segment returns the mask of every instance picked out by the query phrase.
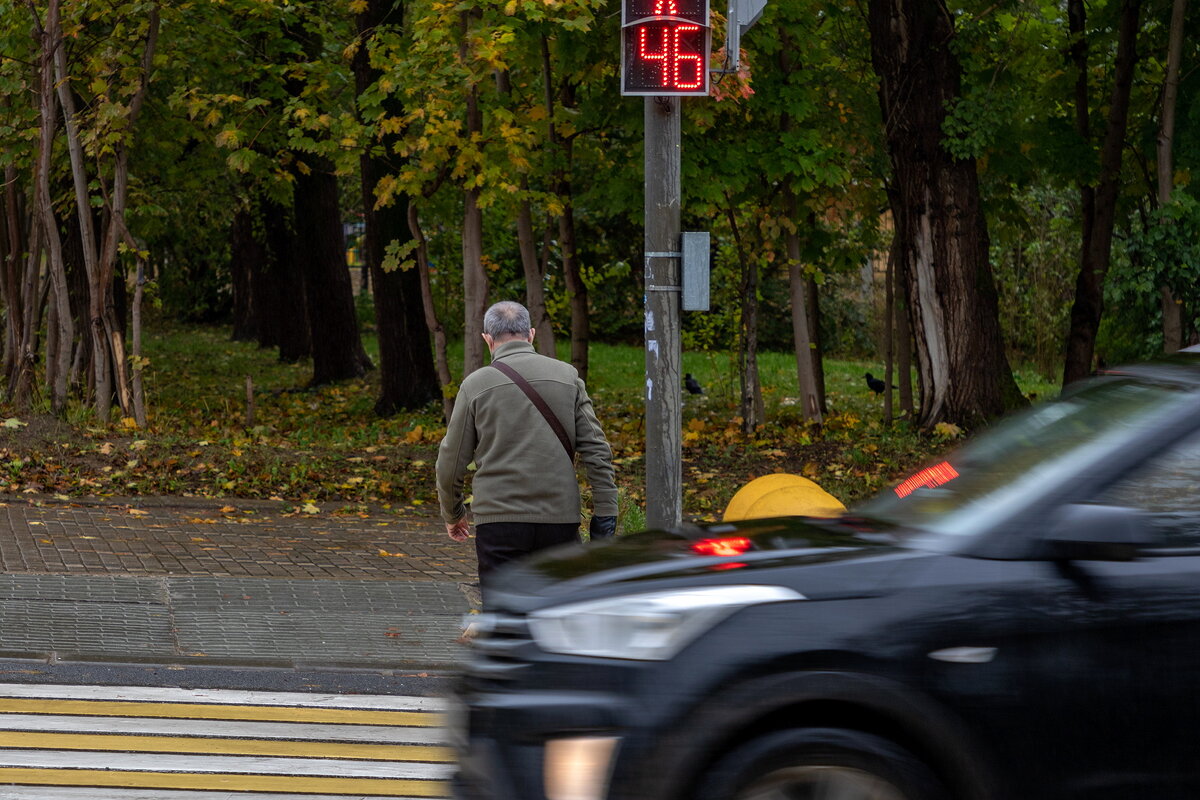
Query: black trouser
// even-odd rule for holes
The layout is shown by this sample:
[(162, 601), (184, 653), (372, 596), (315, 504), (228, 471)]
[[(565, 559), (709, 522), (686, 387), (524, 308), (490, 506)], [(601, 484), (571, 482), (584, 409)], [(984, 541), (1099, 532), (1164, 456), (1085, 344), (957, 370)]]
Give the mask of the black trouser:
[(506, 563), (546, 548), (562, 544), (580, 541), (579, 523), (554, 524), (548, 523), (496, 522), (476, 525), (476, 535), (475, 542), (481, 587), (494, 570)]

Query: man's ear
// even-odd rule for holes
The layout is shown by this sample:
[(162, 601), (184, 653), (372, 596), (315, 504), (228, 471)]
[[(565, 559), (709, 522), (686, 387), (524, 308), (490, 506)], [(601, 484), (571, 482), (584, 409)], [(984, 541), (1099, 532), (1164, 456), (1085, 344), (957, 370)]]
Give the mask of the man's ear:
[(494, 342), (493, 338), (486, 333), (481, 333), (482, 338), (490, 350), (494, 350)]
[(533, 343), (536, 333), (536, 328), (531, 328), (529, 332), (529, 343)]

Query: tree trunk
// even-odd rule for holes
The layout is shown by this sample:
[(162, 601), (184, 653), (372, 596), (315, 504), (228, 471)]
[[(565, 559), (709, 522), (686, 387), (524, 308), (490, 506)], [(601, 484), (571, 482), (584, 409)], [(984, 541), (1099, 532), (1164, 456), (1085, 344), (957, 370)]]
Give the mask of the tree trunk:
[(132, 309), (132, 386), (134, 417), (140, 427), (144, 428), (148, 425), (143, 378), (143, 370), (145, 363), (142, 358), (142, 304), (144, 295), (145, 273), (145, 260), (139, 256), (137, 263), (136, 285)]
[[(550, 357), (556, 357), (556, 350), (553, 327), (545, 306), (544, 283), (548, 262), (539, 259), (532, 219), (532, 208), (528, 196), (528, 180), (523, 175), (520, 183), (521, 199), (517, 202), (516, 224), (518, 245), (525, 282), (525, 304), (530, 315), (532, 327), (537, 331), (534, 346), (540, 354)], [(510, 107), (514, 106), (511, 79), (508, 70), (497, 70), (496, 75), (497, 89), (508, 101)], [(544, 35), (542, 39), (544, 54), (547, 46)]]
[(814, 275), (807, 275), (805, 279), (806, 285), (806, 291), (805, 295), (808, 306), (807, 320), (809, 328), (809, 340), (812, 346), (812, 361), (820, 411), (823, 415), (828, 413), (823, 363), (823, 339), (821, 333), (821, 312), (819, 286)]
[[(384, 272), (383, 267), (384, 250), (389, 242), (406, 243), (414, 239), (408, 224), (409, 198), (401, 193), (388, 207), (376, 208), (376, 186), (383, 176), (399, 172), (401, 165), (395, 153), (401, 137), (390, 133), (380, 139), (381, 155), (365, 152), (360, 160), (364, 229), (360, 251), (365, 267), (362, 291), (367, 291), (368, 279), (374, 287), (373, 297), (379, 346), (381, 389), (375, 408), (377, 415), (388, 416), (401, 410), (418, 408), (441, 396), (427, 329), (425, 325), (420, 270), (416, 268)], [(357, 19), (359, 35), (365, 40), (356, 52), (353, 63), (357, 92), (362, 96), (378, 78), (380, 73), (370, 65), (370, 40), (383, 25), (399, 31), (406, 7), (402, 0), (369, 0)], [(403, 109), (397, 100), (384, 100), (385, 111), (392, 117), (402, 117)]]
[(255, 341), (258, 337), (257, 322), (254, 310), (253, 275), (256, 269), (260, 270), (266, 257), (262, 243), (254, 236), (254, 219), (247, 208), (240, 208), (235, 212), (230, 231), (230, 269), (232, 282), (233, 326), (231, 338), (235, 341)]
[[(588, 291), (581, 274), (576, 249), (574, 218), (570, 182), (564, 179), (557, 184), (557, 192), (564, 205), (563, 213), (559, 218), (559, 244), (565, 280), (570, 300), (571, 316), (571, 363), (576, 369), (580, 378), (586, 381), (588, 372), (588, 350), (590, 338), (590, 325)], [(565, 149), (568, 153), (571, 149), (569, 143)]]
[(278, 346), (280, 360), (291, 364), (311, 355), (311, 339), (306, 313), (306, 289), (296, 253), (296, 240), (290, 211), (271, 199), (264, 199), (261, 204), (268, 257), (266, 268), (257, 275), (258, 280), (253, 287), (261, 345), (266, 346)]
[(454, 402), (452, 392), (453, 380), (449, 366), (447, 351), (447, 339), (444, 327), (437, 315), (433, 299), (430, 281), (428, 252), (426, 240), (421, 228), (417, 207), (410, 203), (408, 207), (408, 219), (410, 231), (416, 243), (415, 254), (424, 314), (427, 327), (434, 339), (436, 366), (438, 377), (442, 390), (444, 420), (448, 423), (452, 413)]
[[(91, 347), (93, 398), (96, 417), (103, 422), (108, 422), (111, 409), (112, 386), (104, 324), (105, 284), (100, 281), (100, 269), (90, 200), (89, 179), (77, 125), (74, 99), (67, 77), (65, 46), (57, 46), (55, 50), (54, 64), (55, 80), (60, 104), (63, 110), (76, 206), (75, 218), (79, 226), (79, 236), (88, 284), (87, 330)], [(55, 15), (55, 24), (51, 29), (55, 39), (60, 39), (58, 21)], [(57, 7), (57, 0), (51, 0), (50, 7)]]
[[(1111, 258), (1111, 249), (1120, 184), (1120, 175), (1131, 91), (1137, 58), (1136, 46), (1141, 0), (1122, 0), (1114, 76), (1096, 186), (1080, 185), (1083, 217), (1079, 272), (1071, 314), (1063, 376), (1064, 386), (1091, 374), (1096, 338), (1103, 310), (1103, 283)], [(1085, 141), (1090, 141), (1087, 78), (1086, 14), (1083, 0), (1068, 0), (1069, 23), (1072, 35), (1077, 38), (1071, 52), (1077, 70), (1076, 97), (1077, 129)]]
[(893, 205), (900, 262), (914, 300), (910, 310), (923, 384), (918, 422), (926, 428), (944, 420), (973, 427), (1023, 402), (1003, 349), (998, 316), (998, 306), (989, 262), (988, 237), (980, 202), (975, 160), (953, 158), (942, 145), (942, 126), (949, 105), (959, 94), (961, 69), (952, 49), (954, 33), (952, 17), (941, 0), (870, 0), (869, 14), (873, 65), (880, 81), (879, 96), (895, 183)]
[[(480, 193), (478, 187), (464, 188), (464, 201), (462, 240), (464, 305), (464, 354), (463, 377), (484, 366), (484, 343), (481, 337), (484, 317), (488, 304), (489, 282), (483, 263), (483, 228), (482, 211), (479, 205)], [(465, 113), (465, 132), (468, 139), (474, 142), (483, 132), (483, 121), (478, 84), (472, 83), (468, 90)], [(464, 11), (461, 16), (462, 39), (460, 47), (460, 58), (465, 62), (468, 55), (468, 39), (473, 24), (479, 16), (479, 11)]]
[(516, 222), (518, 239), (526, 287), (525, 297), (532, 324), (536, 331), (535, 346), (540, 354), (553, 358), (557, 356), (553, 326), (545, 304), (544, 285), (547, 263), (539, 258), (538, 250), (532, 223), (532, 212), (530, 204), (526, 199), (519, 204)]
[[(555, 115), (555, 91), (549, 39), (543, 35), (541, 42), (544, 94), (548, 123), (548, 139), (558, 161), (554, 182), (554, 191), (562, 204), (563, 211), (558, 220), (560, 252), (565, 283), (568, 291), (571, 314), (570, 325), (570, 360), (582, 379), (586, 380), (588, 371), (588, 348), (590, 337), (590, 323), (587, 287), (582, 278), (577, 255), (573, 207), (572, 173), (573, 139), (562, 137), (553, 122)], [(576, 106), (573, 86), (565, 80), (557, 93), (564, 108)]]
[[(809, 335), (808, 304), (806, 294), (807, 284), (800, 259), (801, 251), (798, 230), (794, 224), (788, 229), (786, 243), (788, 258), (791, 312), (800, 401), (805, 421), (822, 423), (822, 415), (813, 365), (813, 350)], [(792, 222), (796, 222), (797, 206), (794, 194), (789, 190), (787, 194), (788, 215)]]
[(484, 343), (481, 337), (483, 330), (483, 320), (488, 304), (489, 282), (482, 263), (483, 248), (482, 212), (478, 205), (479, 193), (475, 188), (464, 191), (464, 216), (462, 236), (464, 299), (464, 354), (463, 377), (484, 366)]
[[(36, 171), (36, 193), (38, 210), (55, 305), (56, 346), (53, 352), (47, 354), (47, 373), (53, 413), (60, 416), (65, 413), (68, 393), (71, 347), (74, 336), (62, 250), (62, 245), (54, 212), (50, 188), (51, 157), (56, 126), (55, 85), (55, 54), (63, 48), (58, 0), (49, 0), (44, 27), (37, 21), (41, 41), (39, 71), (40, 138)], [(32, 337), (37, 334), (27, 323), (21, 367), (27, 373), (17, 381), (27, 381), (25, 390), (18, 388), (17, 397), (23, 399), (32, 378), (33, 362)], [(29, 267), (30, 283), (35, 287), (40, 266), (35, 260)]]
[(726, 208), (726, 212), (741, 267), (741, 311), (739, 321), (739, 340), (738, 344), (740, 391), (740, 406), (743, 433), (750, 436), (766, 421), (757, 361), (758, 333), (758, 290), (759, 278), (757, 261), (747, 257), (734, 210), (731, 206)]
[[(1160, 207), (1170, 204), (1174, 186), (1173, 145), (1183, 34), (1186, 0), (1174, 0), (1169, 33), (1168, 56), (1162, 96), (1162, 110), (1157, 145), (1157, 194)], [(1176, 300), (1171, 287), (1165, 285), (1160, 288), (1163, 322), (1163, 347), (1165, 352), (1172, 353), (1183, 347), (1183, 316), (1181, 303)]]
[(891, 426), (893, 419), (893, 380), (895, 329), (894, 321), (895, 313), (895, 296), (896, 238), (890, 247), (885, 272), (885, 286), (884, 335), (883, 339), (884, 351), (884, 419), (885, 425)]
[[(816, 283), (811, 274), (805, 275), (800, 263), (800, 241), (798, 231), (794, 229), (788, 233), (789, 280), (794, 344), (797, 362), (798, 382), (805, 420), (820, 422), (825, 411), (825, 397), (823, 368), (820, 351), (818, 316), (819, 312), (816, 295)], [(793, 53), (799, 52), (793, 39), (785, 30), (780, 32), (784, 46), (779, 49), (777, 57), (780, 70), (786, 76), (800, 76), (800, 72), (794, 68)], [(787, 213), (794, 226), (799, 224), (799, 208), (794, 190), (789, 184), (785, 189)], [(789, 112), (781, 113), (780, 130), (784, 133), (792, 131), (794, 120)], [(815, 224), (815, 215), (809, 213), (810, 226)]]
[(310, 171), (297, 174), (294, 193), (298, 265), (304, 277), (306, 312), (311, 339), (313, 374), (310, 387), (364, 376), (373, 366), (363, 347), (359, 332), (349, 269), (345, 263), (345, 243), (340, 213), (337, 180), (333, 172), (333, 165), (322, 157), (305, 156)]
[(5, 190), (0, 202), (3, 220), (0, 229), (0, 289), (5, 310), (5, 338), (3, 358), (3, 367), (6, 378), (11, 378), (17, 366), (25, 313), (20, 301), (21, 271), (20, 264), (27, 247), (25, 232), (27, 228), (24, 198), (18, 188), (18, 178), (15, 166), (7, 165), (4, 172)]
[(896, 338), (895, 345), (899, 393), (899, 405), (901, 412), (910, 419), (914, 418), (916, 409), (912, 381), (912, 336), (909, 322), (910, 316), (908, 310), (910, 304), (906, 300), (908, 281), (901, 271), (905, 265), (897, 263), (897, 273), (894, 277), (895, 299)]

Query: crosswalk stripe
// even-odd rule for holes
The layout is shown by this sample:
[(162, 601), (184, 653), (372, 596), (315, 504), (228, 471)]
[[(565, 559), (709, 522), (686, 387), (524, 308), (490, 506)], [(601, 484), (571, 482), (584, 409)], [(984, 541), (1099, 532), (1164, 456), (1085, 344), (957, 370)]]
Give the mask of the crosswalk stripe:
[[(233, 800), (238, 797), (247, 800), (348, 800), (346, 795), (278, 793), (256, 793), (249, 795), (222, 790), (214, 792), (206, 791), (156, 789), (49, 786), (6, 786), (0, 785), (0, 800)], [(371, 800), (422, 800), (411, 796), (373, 796)], [(350, 800), (359, 800), (360, 795)]]
[(86, 734), (18, 732), (0, 733), (0, 748), (106, 751), (243, 755), (318, 758), (332, 758), (392, 761), (453, 762), (453, 751), (447, 747), (350, 743), (317, 743), (294, 741), (271, 741), (183, 736), (141, 736), (122, 733)]
[(0, 698), (0, 713), (40, 714), (135, 717), (277, 721), (354, 724), (379, 724), (424, 727), (440, 726), (443, 722), (440, 714), (425, 712), (362, 710), (329, 708), (309, 708), (203, 704), (76, 700), (61, 700)]
[(393, 796), (398, 792), (417, 798), (442, 798), (447, 796), (445, 784), (435, 781), (321, 777), (304, 777), (222, 774), (157, 773), (80, 769), (76, 770), (0, 768), (0, 782), (7, 783), (64, 786), (78, 786), (218, 790), (244, 792), (321, 793), (378, 797)]
[[(87, 686), (86, 693), (89, 700), (205, 703), (265, 706), (274, 705), (357, 709), (425, 711), (432, 712), (445, 710), (446, 700), (434, 697), (391, 695), (346, 695), (296, 692), (277, 692), (250, 690), (186, 689), (170, 687), (103, 686)], [(20, 698), (79, 699), (81, 687), (72, 685), (0, 683), (0, 697)]]
[(0, 684), (0, 800), (230, 800), (233, 796), (267, 800), (416, 800), (448, 797), (454, 757), (443, 728), (446, 702), (435, 698), (376, 695), (344, 695), (191, 689)]
[(249, 739), (297, 739), (384, 744), (448, 745), (448, 735), (440, 728), (372, 725), (349, 725), (245, 721), (138, 718), (134, 717), (68, 716), (0, 714), (0, 731), (34, 731), (50, 733), (107, 733), (115, 731), (135, 735), (185, 736)]
[(453, 769), (452, 765), (418, 762), (392, 762), (227, 755), (197, 755), (59, 751), (47, 750), (0, 750), (0, 769), (19, 768), (43, 768), (70, 771), (77, 770), (108, 770), (130, 772), (260, 775), (377, 778), (381, 779), (391, 777), (432, 781), (448, 778)]

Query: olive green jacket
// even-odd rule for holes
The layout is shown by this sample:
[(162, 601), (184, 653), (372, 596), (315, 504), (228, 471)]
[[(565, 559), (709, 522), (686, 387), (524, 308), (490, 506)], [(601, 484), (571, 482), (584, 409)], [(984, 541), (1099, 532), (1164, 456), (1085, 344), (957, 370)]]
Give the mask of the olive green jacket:
[[(489, 366), (476, 370), (463, 380), (437, 461), (437, 483), (442, 519), (451, 524), (465, 516), (464, 481), (470, 463), (474, 461), (472, 516), (476, 524), (498, 522), (578, 523), (580, 519), (580, 493), (575, 468), (550, 425), (519, 387), (498, 370)], [(517, 339), (500, 344), (492, 357), (512, 367), (539, 393), (562, 424), (586, 470), (593, 496), (593, 513), (598, 516), (617, 516), (617, 497), (611, 451), (583, 383), (572, 365), (536, 353), (531, 344)]]

